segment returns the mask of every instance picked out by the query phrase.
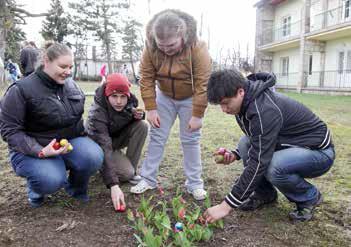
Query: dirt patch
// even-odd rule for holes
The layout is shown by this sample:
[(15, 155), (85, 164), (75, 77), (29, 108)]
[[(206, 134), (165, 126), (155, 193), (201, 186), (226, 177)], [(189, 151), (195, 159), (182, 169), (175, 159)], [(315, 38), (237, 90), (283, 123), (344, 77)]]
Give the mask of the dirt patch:
[[(136, 246), (137, 242), (133, 236), (134, 231), (129, 224), (125, 213), (117, 213), (113, 211), (109, 196), (109, 191), (104, 188), (100, 176), (96, 175), (91, 180), (90, 187), (91, 202), (83, 204), (71, 198), (61, 191), (49, 197), (41, 208), (35, 209), (30, 208), (27, 202), (24, 179), (17, 177), (8, 166), (0, 174), (3, 179), (0, 183), (0, 198), (2, 198), (0, 205), (0, 246), (111, 246)], [(216, 230), (211, 241), (199, 243), (198, 246), (299, 246), (304, 244), (300, 237), (291, 242), (291, 235), (298, 235), (294, 224), (288, 221), (283, 212), (269, 219), (273, 209), (269, 208), (255, 212), (247, 213), (238, 211), (224, 220), (225, 226), (223, 230)], [(127, 193), (128, 207), (134, 209), (138, 207), (141, 197)], [(285, 230), (275, 231), (272, 227), (276, 222), (290, 226)], [(169, 199), (174, 195), (175, 191), (166, 189), (165, 200)], [(146, 197), (154, 194), (156, 203), (159, 198), (158, 192), (146, 192)], [(221, 202), (221, 196), (214, 193), (212, 197), (213, 201)], [(190, 203), (195, 203), (190, 196), (185, 194), (185, 199)], [(130, 185), (124, 185), (123, 190), (128, 191)], [(291, 230), (290, 237), (285, 233)], [(279, 209), (284, 212), (284, 207)]]

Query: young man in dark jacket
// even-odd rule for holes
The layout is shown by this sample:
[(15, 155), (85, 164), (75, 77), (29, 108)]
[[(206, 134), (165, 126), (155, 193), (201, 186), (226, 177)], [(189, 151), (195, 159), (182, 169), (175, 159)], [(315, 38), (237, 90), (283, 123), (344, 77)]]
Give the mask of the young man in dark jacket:
[(27, 43), (27, 45), (21, 50), (20, 55), (20, 62), (23, 72), (23, 76), (25, 77), (29, 75), (35, 71), (37, 62), (38, 62), (39, 56), (39, 52), (35, 45), (35, 43), (31, 41), (32, 42)]
[(238, 70), (225, 70), (212, 73), (208, 85), (208, 98), (210, 103), (219, 104), (225, 113), (235, 115), (238, 124), (245, 134), (240, 140), (237, 149), (233, 151), (223, 149), (218, 152), (225, 157), (221, 163), (226, 164), (242, 159), (245, 167), (241, 175), (236, 181), (231, 191), (222, 203), (208, 209), (205, 213), (206, 218), (210, 223), (225, 216), (234, 208), (245, 210), (254, 210), (262, 206), (276, 201), (277, 197), (276, 187), (289, 201), (296, 203), (297, 209), (289, 214), (290, 218), (301, 221), (308, 220), (312, 218), (314, 208), (322, 202), (321, 192), (315, 187), (304, 179), (320, 176), (328, 171), (334, 162), (335, 154), (330, 131), (325, 123), (306, 107), (298, 102), (283, 95), (268, 89), (275, 84), (275, 76), (267, 73), (252, 74), (246, 80)]
[[(141, 177), (136, 175), (137, 167), (148, 131), (148, 126), (145, 121), (141, 121), (144, 117), (144, 111), (137, 108), (138, 104), (138, 100), (130, 91), (130, 84), (127, 78), (121, 74), (112, 74), (107, 76), (106, 83), (99, 87), (95, 93), (94, 102), (89, 111), (88, 119), (86, 124), (86, 128), (89, 136), (101, 146), (104, 152), (104, 162), (102, 170), (102, 174), (104, 182), (111, 191), (111, 198), (115, 209), (117, 210), (125, 206), (124, 195), (119, 186), (120, 182), (128, 181), (133, 184), (139, 183)], [(127, 147), (126, 155), (120, 150)]]

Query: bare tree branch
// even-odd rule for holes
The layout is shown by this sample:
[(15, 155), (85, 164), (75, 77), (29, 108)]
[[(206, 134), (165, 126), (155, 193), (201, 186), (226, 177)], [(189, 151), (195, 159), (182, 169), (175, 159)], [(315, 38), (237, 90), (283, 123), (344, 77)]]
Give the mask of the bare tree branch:
[(38, 17), (47, 16), (51, 14), (49, 13), (44, 13), (34, 14), (27, 11), (21, 8), (15, 7), (11, 7), (10, 10), (14, 12), (25, 14), (26, 17)]

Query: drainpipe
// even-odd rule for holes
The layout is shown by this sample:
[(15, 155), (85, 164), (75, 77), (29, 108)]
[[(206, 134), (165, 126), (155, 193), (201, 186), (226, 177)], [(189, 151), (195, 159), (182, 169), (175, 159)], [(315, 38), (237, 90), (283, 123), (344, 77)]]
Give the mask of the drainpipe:
[(307, 56), (308, 56), (307, 51), (307, 46), (306, 41), (305, 34), (309, 32), (310, 18), (310, 0), (305, 0), (304, 7), (303, 5), (301, 16), (301, 24), (300, 41), (300, 45), (299, 66), (299, 73), (297, 87), (297, 93), (301, 93), (303, 88), (307, 85), (308, 70), (307, 61), (308, 61)]

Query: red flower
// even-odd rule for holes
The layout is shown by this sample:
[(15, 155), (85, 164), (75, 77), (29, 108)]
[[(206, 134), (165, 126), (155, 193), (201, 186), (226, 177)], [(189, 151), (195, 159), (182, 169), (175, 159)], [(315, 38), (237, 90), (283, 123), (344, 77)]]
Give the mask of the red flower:
[(200, 224), (204, 225), (206, 222), (204, 218), (202, 217), (204, 216), (199, 216), (198, 220)]
[(178, 211), (178, 216), (180, 219), (184, 219), (185, 215), (185, 210), (186, 209), (182, 208)]
[(185, 198), (180, 197), (179, 199), (182, 204), (185, 204), (187, 202), (183, 199)]
[(160, 186), (158, 187), (160, 194), (160, 195), (164, 195), (165, 192), (164, 191), (162, 187)]

